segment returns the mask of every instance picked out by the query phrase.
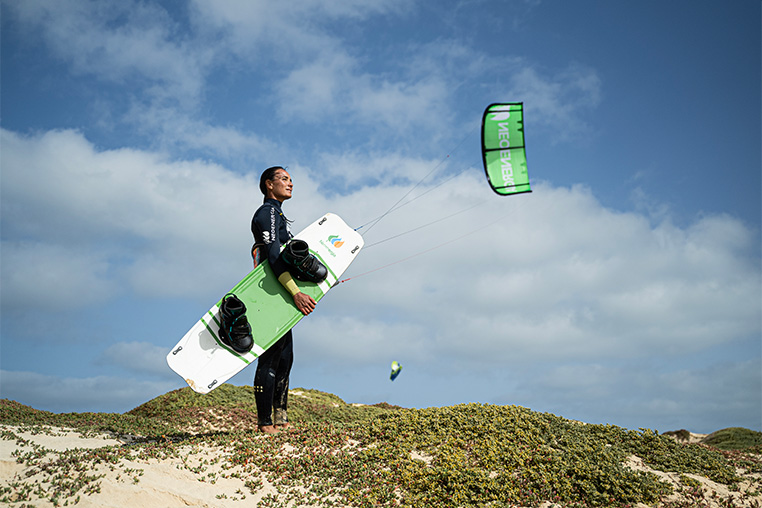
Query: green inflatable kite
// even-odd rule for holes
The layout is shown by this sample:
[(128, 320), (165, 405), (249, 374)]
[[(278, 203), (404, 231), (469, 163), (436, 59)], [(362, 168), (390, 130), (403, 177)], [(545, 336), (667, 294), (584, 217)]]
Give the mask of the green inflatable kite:
[(482, 124), (482, 152), (485, 171), (489, 182), (493, 190), (500, 195), (507, 195), (531, 192), (527, 168), (524, 134), (523, 109), (523, 103), (496, 103), (488, 106), (483, 115)]

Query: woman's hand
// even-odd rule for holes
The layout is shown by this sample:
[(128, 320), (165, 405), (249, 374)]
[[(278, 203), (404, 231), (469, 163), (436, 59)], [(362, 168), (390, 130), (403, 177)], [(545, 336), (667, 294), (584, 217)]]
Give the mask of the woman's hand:
[(302, 292), (299, 292), (293, 296), (294, 302), (298, 310), (304, 314), (305, 316), (311, 313), (315, 309), (316, 305), (316, 301), (310, 296)]

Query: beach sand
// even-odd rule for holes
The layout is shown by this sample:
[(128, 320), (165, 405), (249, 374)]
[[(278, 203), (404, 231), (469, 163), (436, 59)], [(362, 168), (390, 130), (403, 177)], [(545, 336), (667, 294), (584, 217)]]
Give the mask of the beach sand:
[[(178, 454), (169, 457), (133, 459), (127, 451), (116, 463), (105, 461), (76, 474), (98, 477), (90, 482), (91, 490), (81, 489), (72, 497), (60, 496), (56, 501), (51, 495), (55, 485), (65, 485), (76, 478), (60, 478), (61, 473), (54, 468), (45, 470), (44, 464), (52, 464), (77, 450), (108, 450), (110, 446), (128, 450), (129, 438), (119, 438), (111, 435), (85, 436), (73, 430), (47, 427), (33, 429), (2, 425), (0, 430), (3, 434), (0, 444), (0, 487), (4, 489), (0, 499), (12, 507), (33, 506), (40, 508), (67, 504), (85, 508), (144, 508), (203, 507), (225, 508), (230, 507), (256, 507), (269, 496), (277, 494), (276, 488), (269, 484), (264, 476), (260, 477), (254, 493), (244, 484), (252, 479), (250, 472), (245, 475), (236, 476), (241, 471), (218, 459), (226, 454), (225, 450), (204, 444), (178, 448)], [(701, 506), (721, 507), (720, 500), (739, 493), (731, 493), (727, 487), (696, 475), (686, 475), (696, 480), (706, 492), (705, 498), (710, 499), (715, 491), (720, 498)], [(636, 470), (652, 472), (677, 487), (680, 483), (680, 473), (666, 473), (649, 469), (640, 458), (632, 456), (626, 466)], [(39, 459), (22, 464), (16, 461), (18, 454), (37, 454)], [(749, 475), (750, 480), (741, 484), (741, 493), (752, 488), (751, 479), (759, 485), (760, 475)], [(674, 493), (667, 501), (684, 501), (685, 497)], [(48, 493), (41, 496), (33, 492), (35, 487), (43, 487)], [(545, 502), (540, 508), (561, 508), (564, 506)], [(754, 506), (737, 500), (735, 506)], [(281, 504), (265, 503), (269, 506), (281, 506)]]
[[(99, 491), (91, 494), (80, 492), (76, 506), (86, 508), (104, 507), (113, 508), (129, 507), (134, 508), (213, 507), (218, 508), (256, 506), (263, 497), (276, 492), (262, 477), (263, 486), (255, 494), (251, 494), (241, 479), (220, 477), (211, 479), (222, 467), (204, 464), (225, 453), (219, 449), (195, 446), (192, 451), (189, 446), (184, 456), (136, 461), (127, 459), (120, 462), (118, 466), (110, 464), (99, 464), (87, 471), (88, 475), (98, 476)], [(127, 442), (108, 435), (87, 438), (75, 431), (50, 427), (36, 433), (6, 425), (0, 427), (2, 432), (12, 432), (26, 442), (22, 443), (17, 440), (0, 440), (0, 487), (7, 487), (17, 483), (47, 486), (51, 484), (51, 475), (42, 472), (36, 467), (17, 463), (14, 453), (30, 453), (40, 446), (50, 451), (40, 460), (49, 462), (59, 457), (61, 452), (78, 449), (95, 449), (112, 446), (124, 446)], [(32, 494), (26, 502), (38, 508), (56, 506), (52, 501)], [(19, 506), (24, 503), (19, 499), (10, 506)], [(229, 476), (235, 470), (225, 470), (225, 476)], [(66, 502), (62, 495), (59, 504)], [(12, 502), (15, 497), (11, 493), (9, 497)]]

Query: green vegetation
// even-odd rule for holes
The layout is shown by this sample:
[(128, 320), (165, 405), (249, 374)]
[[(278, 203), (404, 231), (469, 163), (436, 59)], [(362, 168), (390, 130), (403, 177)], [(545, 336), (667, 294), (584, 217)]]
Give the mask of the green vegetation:
[(682, 430), (665, 432), (664, 431), (663, 435), (673, 437), (679, 441), (690, 441), (691, 433), (685, 429), (680, 429)]
[(723, 450), (741, 450), (756, 449), (756, 453), (762, 453), (762, 433), (743, 428), (734, 427), (715, 432), (705, 438), (702, 442), (710, 446)]
[(118, 435), (134, 435), (150, 437), (172, 434), (176, 428), (171, 421), (116, 413), (69, 413), (57, 414), (44, 411), (39, 411), (6, 399), (0, 399), (0, 424), (17, 425), (52, 426), (76, 429), (84, 434), (106, 432)]
[[(405, 409), (383, 404), (372, 406), (350, 405), (333, 395), (306, 389), (291, 390), (289, 413), (294, 429), (269, 438), (257, 434), (252, 388), (224, 385), (205, 397), (186, 388), (165, 394), (125, 414), (56, 414), (35, 410), (12, 401), (0, 400), (0, 424), (4, 425), (2, 439), (15, 440), (20, 449), (16, 456), (34, 482), (18, 478), (0, 487), (0, 502), (21, 506), (43, 497), (57, 504), (74, 503), (81, 496), (99, 492), (104, 469), (119, 472), (121, 480), (139, 483), (142, 470), (128, 468), (125, 463), (174, 458), (201, 481), (213, 484), (223, 477), (240, 481), (238, 492), (219, 492), (218, 499), (257, 499), (257, 506), (399, 506), (422, 507), (477, 506), (497, 508), (519, 505), (537, 506), (546, 500), (566, 507), (633, 506), (638, 503), (673, 507), (702, 506), (709, 495), (696, 478), (705, 478), (727, 486), (735, 495), (722, 501), (726, 507), (759, 505), (760, 480), (751, 488), (740, 489), (741, 471), (762, 473), (758, 433), (734, 428), (713, 434), (721, 445), (684, 444), (650, 430), (633, 431), (610, 425), (588, 425), (520, 407), (468, 404), (441, 408)], [(52, 452), (21, 438), (22, 431), (56, 432), (52, 427), (76, 429), (81, 432), (131, 436), (122, 446)], [(670, 485), (653, 472), (677, 472), (678, 482)], [(636, 455), (649, 470), (635, 470), (626, 465)], [(683, 492), (683, 501), (662, 501), (674, 491)], [(722, 450), (743, 445), (743, 452)]]
[[(253, 387), (225, 384), (205, 395), (198, 394), (189, 388), (178, 389), (156, 398), (130, 411), (127, 415), (150, 418), (161, 421), (173, 421), (181, 427), (198, 424), (199, 415), (207, 413), (209, 408), (223, 409), (235, 416), (239, 428), (252, 429), (256, 427), (256, 412)], [(399, 409), (384, 403), (373, 406), (362, 405), (355, 406), (347, 404), (337, 396), (314, 390), (300, 388), (289, 392), (289, 418), (293, 421), (348, 423), (364, 420), (384, 412), (389, 409)]]

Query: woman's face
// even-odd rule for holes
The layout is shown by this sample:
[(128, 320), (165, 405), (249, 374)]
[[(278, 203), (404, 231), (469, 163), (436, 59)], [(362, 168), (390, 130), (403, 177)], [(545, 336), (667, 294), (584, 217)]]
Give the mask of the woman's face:
[(282, 169), (278, 169), (272, 179), (267, 182), (267, 186), (271, 197), (281, 202), (292, 197), (293, 183), (289, 174), (289, 173)]

